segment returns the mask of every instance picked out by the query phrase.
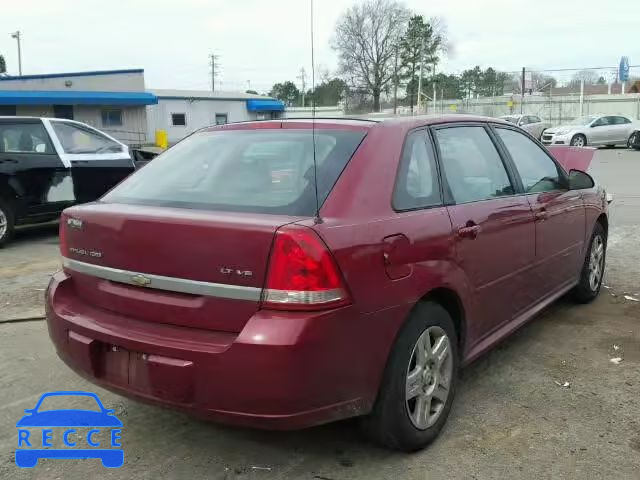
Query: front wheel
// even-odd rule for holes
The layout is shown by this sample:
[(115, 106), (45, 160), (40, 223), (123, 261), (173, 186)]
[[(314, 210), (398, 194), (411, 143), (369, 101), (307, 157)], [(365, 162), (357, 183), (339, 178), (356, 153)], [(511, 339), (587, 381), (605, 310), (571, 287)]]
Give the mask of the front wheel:
[(587, 142), (585, 136), (581, 134), (577, 134), (572, 137), (572, 138), (570, 142), (570, 145), (576, 147), (582, 147), (586, 146)]
[(387, 365), (378, 397), (372, 414), (365, 420), (369, 435), (377, 442), (387, 447), (404, 451), (415, 451), (425, 447), (436, 438), (446, 422), (454, 397), (459, 365), (456, 331), (450, 316), (441, 305), (425, 301), (417, 306), (397, 337)]
[(575, 288), (573, 292), (575, 299), (581, 303), (588, 303), (595, 299), (599, 293), (602, 284), (606, 260), (606, 234), (603, 227), (600, 223), (596, 223), (584, 261), (580, 276), (579, 283)]
[(14, 226), (14, 214), (8, 203), (1, 198), (0, 199), (0, 248), (4, 246), (7, 242), (8, 243), (13, 234)]

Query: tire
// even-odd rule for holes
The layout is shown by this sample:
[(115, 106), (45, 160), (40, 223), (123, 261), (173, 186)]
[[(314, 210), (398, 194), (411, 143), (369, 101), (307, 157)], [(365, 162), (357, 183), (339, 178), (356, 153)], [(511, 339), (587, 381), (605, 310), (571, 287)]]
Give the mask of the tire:
[[(575, 300), (581, 303), (588, 303), (594, 300), (600, 292), (606, 264), (606, 253), (607, 239), (605, 231), (601, 223), (597, 222), (594, 228), (588, 248), (586, 252), (585, 257), (581, 271), (578, 285), (573, 289), (573, 296)], [(596, 275), (596, 266), (598, 273)]]
[(14, 231), (15, 223), (15, 215), (13, 211), (8, 202), (0, 198), (0, 248), (1, 248), (8, 243), (13, 235)]
[[(627, 148), (640, 149), (640, 133), (638, 132), (633, 132), (630, 136), (627, 143)], [(638, 144), (638, 146), (634, 146), (634, 144)]]
[(577, 134), (572, 137), (570, 144), (572, 146), (579, 147), (583, 147), (587, 145), (586, 137), (582, 134)]
[[(424, 448), (436, 438), (445, 424), (451, 408), (457, 383), (459, 364), (457, 336), (453, 322), (448, 312), (439, 303), (425, 302), (417, 305), (398, 335), (389, 357), (378, 396), (373, 411), (365, 420), (365, 427), (369, 437), (377, 443), (392, 449), (410, 452)], [(414, 371), (413, 397), (406, 398), (409, 380), (407, 375)], [(446, 352), (438, 359), (434, 350)], [(420, 411), (429, 412), (430, 415), (420, 415)], [(419, 364), (424, 364), (428, 369), (423, 368)]]

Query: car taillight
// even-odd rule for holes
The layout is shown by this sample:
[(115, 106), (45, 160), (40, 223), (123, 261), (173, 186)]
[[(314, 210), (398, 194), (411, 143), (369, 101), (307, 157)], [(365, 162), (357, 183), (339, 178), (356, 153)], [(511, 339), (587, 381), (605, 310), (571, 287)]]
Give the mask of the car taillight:
[(349, 295), (338, 267), (328, 248), (312, 229), (300, 226), (286, 226), (277, 231), (271, 253), (262, 301), (262, 305), (266, 308), (290, 310), (313, 310), (338, 307), (350, 303)]

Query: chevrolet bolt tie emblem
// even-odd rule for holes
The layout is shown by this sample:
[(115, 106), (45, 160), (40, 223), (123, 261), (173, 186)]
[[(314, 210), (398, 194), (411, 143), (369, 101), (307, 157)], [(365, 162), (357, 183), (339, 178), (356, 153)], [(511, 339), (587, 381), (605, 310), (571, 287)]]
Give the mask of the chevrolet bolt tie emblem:
[(140, 287), (146, 287), (150, 285), (151, 283), (151, 279), (143, 275), (138, 274), (131, 277), (131, 282), (136, 285)]

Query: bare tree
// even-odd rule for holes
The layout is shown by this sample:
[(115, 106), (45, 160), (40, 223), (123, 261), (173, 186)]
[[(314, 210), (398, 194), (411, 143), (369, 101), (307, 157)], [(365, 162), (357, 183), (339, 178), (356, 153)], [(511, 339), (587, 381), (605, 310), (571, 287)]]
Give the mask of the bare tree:
[(337, 51), (339, 58), (339, 71), (346, 78), (351, 80), (353, 87), (365, 90), (373, 97), (373, 111), (380, 111), (380, 95), (394, 78), (394, 63), (397, 46), (406, 27), (410, 12), (404, 4), (396, 0), (367, 0), (353, 6), (343, 13), (336, 26), (332, 46)]

